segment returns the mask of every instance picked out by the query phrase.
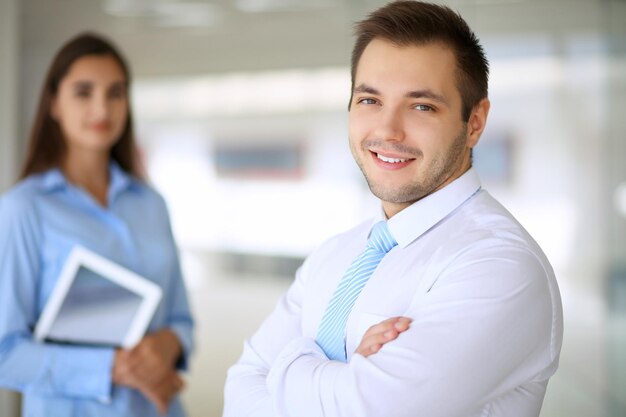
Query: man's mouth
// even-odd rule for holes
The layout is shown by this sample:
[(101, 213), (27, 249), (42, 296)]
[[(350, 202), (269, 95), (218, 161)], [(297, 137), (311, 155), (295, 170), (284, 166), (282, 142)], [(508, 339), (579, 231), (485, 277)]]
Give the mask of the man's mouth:
[(405, 162), (409, 160), (409, 158), (404, 159), (398, 158), (387, 157), (378, 153), (376, 153), (376, 157), (381, 160), (388, 163), (400, 163)]

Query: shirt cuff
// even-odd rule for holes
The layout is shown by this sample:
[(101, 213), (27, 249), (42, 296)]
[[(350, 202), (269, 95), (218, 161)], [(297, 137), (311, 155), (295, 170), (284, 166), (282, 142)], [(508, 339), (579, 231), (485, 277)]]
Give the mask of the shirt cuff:
[(58, 347), (55, 353), (50, 358), (52, 371), (50, 377), (54, 379), (54, 384), (61, 391), (71, 396), (82, 398), (93, 398), (104, 403), (110, 403), (112, 399), (112, 370), (114, 358), (114, 349), (106, 348), (71, 348), (73, 352), (68, 352), (62, 347)]
[(313, 339), (305, 337), (299, 337), (286, 345), (277, 357), (271, 367), (267, 376), (267, 388), (278, 416), (297, 414), (306, 409), (314, 415), (315, 409), (319, 404), (321, 393), (319, 389), (328, 382), (331, 386), (337, 375), (345, 364), (329, 359)]
[(181, 371), (188, 371), (188, 360), (193, 348), (193, 345), (190, 326), (186, 325), (182, 325), (172, 324), (169, 328), (176, 336), (181, 344), (182, 352), (180, 357), (176, 364), (176, 368)]

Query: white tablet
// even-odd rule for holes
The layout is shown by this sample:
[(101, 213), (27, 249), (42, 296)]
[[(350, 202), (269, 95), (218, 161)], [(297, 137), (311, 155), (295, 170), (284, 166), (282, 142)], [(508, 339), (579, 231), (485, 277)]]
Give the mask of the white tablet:
[(35, 328), (34, 334), (35, 340), (91, 345), (109, 346), (131, 348), (143, 337), (162, 296), (162, 290), (158, 285), (115, 263), (85, 248), (78, 246), (73, 249), (68, 258), (57, 282)]

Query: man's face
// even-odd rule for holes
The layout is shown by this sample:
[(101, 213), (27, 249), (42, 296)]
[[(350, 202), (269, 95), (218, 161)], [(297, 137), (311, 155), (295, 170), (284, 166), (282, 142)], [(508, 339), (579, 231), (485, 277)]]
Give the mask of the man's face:
[(456, 86), (456, 59), (452, 51), (437, 43), (420, 46), (398, 46), (382, 39), (374, 39), (364, 50), (356, 70), (353, 95), (349, 116), (349, 135), (351, 151), (366, 179), (373, 194), (382, 200), (385, 212), (389, 218), (414, 202), (441, 188), (463, 174), (470, 167), (470, 150), (478, 140), (478, 136), (468, 132), (467, 124), (462, 121), (462, 101)]

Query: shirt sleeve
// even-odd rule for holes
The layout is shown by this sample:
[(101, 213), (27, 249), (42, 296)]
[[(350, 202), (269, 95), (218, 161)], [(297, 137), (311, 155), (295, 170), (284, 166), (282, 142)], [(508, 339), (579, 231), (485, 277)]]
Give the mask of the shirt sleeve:
[(296, 279), (287, 292), (282, 296), (274, 310), (249, 341), (244, 343), (243, 353), (238, 362), (229, 369), (225, 385), (223, 417), (272, 417), (276, 416), (267, 387), (266, 379), (269, 371), (276, 358), (286, 345), (293, 340), (301, 337), (302, 333), (301, 320), (302, 300), (304, 285), (303, 280), (306, 263), (296, 272)]
[(193, 335), (193, 330), (194, 322), (191, 313), (185, 285), (181, 270), (179, 257), (166, 208), (164, 202), (162, 201), (164, 209), (164, 217), (163, 221), (166, 222), (168, 230), (168, 238), (170, 242), (170, 249), (174, 254), (174, 261), (172, 267), (170, 287), (167, 291), (167, 295), (169, 298), (169, 310), (167, 322), (167, 326), (175, 333), (182, 347), (182, 356), (176, 365), (179, 370), (188, 370), (189, 357), (193, 351), (194, 344)]
[[(313, 340), (300, 337), (288, 344), (272, 364), (267, 380), (270, 396), (278, 416), (362, 417), (387, 415), (398, 417), (421, 415), (432, 417), (450, 417), (473, 415), (489, 402), (525, 383), (545, 380), (557, 369), (559, 320), (555, 313), (553, 293), (544, 265), (525, 248), (513, 249), (494, 245), (487, 248), (481, 248), (479, 257), (470, 250), (458, 257), (443, 271), (429, 291), (416, 299), (405, 315), (413, 319), (410, 328), (375, 354), (366, 358), (355, 353), (348, 364), (328, 360)], [(539, 415), (540, 400), (533, 410), (516, 410), (513, 415)]]
[(111, 398), (111, 372), (114, 353), (113, 349), (80, 347), (38, 343), (33, 340), (32, 332), (37, 320), (37, 302), (40, 285), (38, 281), (41, 259), (40, 255), (41, 229), (37, 213), (32, 201), (3, 197), (0, 201), (0, 386), (24, 392), (94, 399), (106, 402)]
[(194, 344), (193, 337), (193, 327), (194, 323), (191, 314), (184, 281), (180, 270), (180, 266), (177, 259), (175, 268), (174, 277), (172, 284), (172, 289), (170, 293), (172, 298), (171, 308), (169, 316), (169, 327), (176, 335), (182, 347), (182, 356), (177, 364), (177, 368), (181, 370), (188, 370), (189, 357), (193, 351)]

